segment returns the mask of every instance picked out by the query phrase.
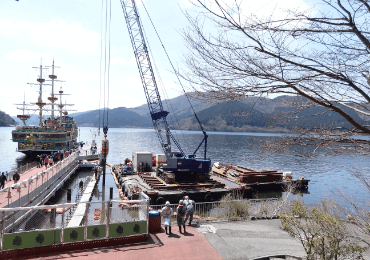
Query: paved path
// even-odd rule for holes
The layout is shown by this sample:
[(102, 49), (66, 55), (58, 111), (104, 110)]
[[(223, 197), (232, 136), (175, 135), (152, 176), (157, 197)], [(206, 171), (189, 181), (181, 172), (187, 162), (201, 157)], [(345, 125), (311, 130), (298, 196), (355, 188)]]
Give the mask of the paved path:
[[(166, 235), (163, 230), (159, 233), (151, 234), (148, 242), (137, 244), (118, 246), (107, 248), (98, 248), (90, 250), (77, 251), (57, 254), (52, 254), (23, 258), (24, 259), (59, 259), (61, 258), (75, 260), (86, 259), (90, 260), (99, 259), (107, 259), (111, 260), (118, 259), (152, 259), (156, 260), (163, 259), (169, 260), (176, 259), (185, 259), (198, 260), (196, 259), (215, 260), (221, 259), (228, 260), (236, 260), (241, 259), (245, 260), (274, 255), (288, 255), (300, 257), (305, 256), (303, 246), (296, 240), (280, 229), (280, 220), (266, 220), (212, 223), (195, 227), (187, 227), (188, 235), (180, 234), (176, 226), (172, 227), (174, 235), (170, 236)], [(366, 260), (370, 259), (370, 253), (369, 250), (363, 255)]]
[(250, 259), (266, 256), (277, 255), (288, 255), (301, 257), (305, 255), (305, 251), (299, 241), (291, 237), (279, 228), (281, 220), (276, 219), (272, 220), (261, 220), (251, 221), (210, 223), (209, 225), (200, 226), (197, 230), (199, 232), (203, 232), (209, 242), (225, 260)]

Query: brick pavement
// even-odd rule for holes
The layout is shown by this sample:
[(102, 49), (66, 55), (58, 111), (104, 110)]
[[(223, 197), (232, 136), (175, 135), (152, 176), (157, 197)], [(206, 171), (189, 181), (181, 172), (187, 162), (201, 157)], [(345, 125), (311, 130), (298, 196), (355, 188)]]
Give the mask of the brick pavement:
[(107, 259), (111, 260), (120, 259), (150, 259), (157, 260), (164, 259), (169, 260), (182, 259), (197, 260), (204, 259), (221, 260), (222, 258), (207, 240), (204, 234), (197, 232), (193, 227), (187, 227), (188, 234), (180, 234), (175, 226), (172, 227), (174, 231), (172, 236), (166, 235), (164, 231), (154, 234), (150, 234), (148, 242), (118, 246), (107, 248), (99, 248), (62, 253), (41, 255), (37, 256), (29, 256), (25, 258), (16, 258), (19, 259), (64, 259), (78, 260), (83, 259), (96, 260)]

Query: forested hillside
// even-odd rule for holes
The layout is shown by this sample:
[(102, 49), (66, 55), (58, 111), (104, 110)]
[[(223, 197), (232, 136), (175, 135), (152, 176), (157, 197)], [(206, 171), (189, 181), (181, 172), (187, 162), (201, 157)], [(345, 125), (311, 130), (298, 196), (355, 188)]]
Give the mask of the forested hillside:
[[(108, 109), (108, 123), (109, 127), (148, 127), (152, 126), (152, 124), (149, 116), (142, 116), (138, 114), (123, 107), (112, 109)], [(99, 126), (99, 110), (95, 110), (93, 111), (89, 111), (85, 113), (74, 116), (76, 122), (79, 127), (87, 126), (91, 127), (95, 127)], [(103, 126), (102, 121), (103, 123), (103, 109), (100, 112), (100, 126)], [(105, 121), (106, 123), (106, 116)]]
[(1, 111), (0, 112), (0, 126), (4, 126), (15, 125), (16, 123), (9, 115)]
[[(349, 123), (336, 113), (325, 108), (308, 108), (297, 113), (294, 113), (297, 107), (293, 106), (295, 97), (293, 96), (280, 96), (273, 99), (250, 99), (240, 102), (234, 101), (218, 104), (207, 103), (192, 99), (191, 102), (204, 128), (209, 131), (265, 132), (284, 132), (295, 127), (303, 128), (331, 126), (352, 128)], [(172, 99), (163, 101), (164, 109), (170, 112), (167, 118), (168, 122), (173, 129), (201, 130), (193, 114), (190, 106), (185, 96), (183, 95)], [(153, 127), (149, 112), (148, 106), (145, 104), (134, 108), (116, 108), (108, 110), (109, 127)], [(99, 127), (99, 110), (90, 111), (71, 114), (75, 119), (79, 127), (89, 126), (90, 127)], [(352, 110), (345, 108), (342, 109), (359, 122), (366, 123), (366, 118), (361, 118)], [(38, 123), (37, 115), (33, 115), (27, 124)], [(103, 110), (100, 110), (100, 126), (103, 126)], [(5, 125), (14, 124), (10, 117)]]

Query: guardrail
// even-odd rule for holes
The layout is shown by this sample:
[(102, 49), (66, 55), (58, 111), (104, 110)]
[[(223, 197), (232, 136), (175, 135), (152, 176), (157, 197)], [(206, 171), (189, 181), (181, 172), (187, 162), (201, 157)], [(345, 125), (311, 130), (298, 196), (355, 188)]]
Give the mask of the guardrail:
[(37, 166), (37, 162), (30, 162), (32, 163), (28, 163), (25, 165), (20, 167), (15, 170), (11, 171), (7, 173), (7, 177), (8, 181), (12, 180), (14, 174), (17, 173), (22, 173), (31, 169)]
[[(216, 220), (225, 221), (230, 221), (251, 219), (258, 218), (277, 218), (279, 215), (279, 210), (284, 203), (285, 203), (283, 199), (278, 199), (273, 198), (269, 199), (262, 199), (240, 200), (229, 200), (225, 201), (209, 202), (195, 203), (194, 212), (194, 222), (202, 223)], [(154, 210), (161, 210), (165, 205), (151, 205), (150, 207)], [(177, 204), (171, 204), (171, 207), (175, 213), (176, 212)], [(173, 223), (175, 223), (175, 216), (173, 216)]]
[[(2, 252), (9, 250), (15, 250), (29, 248), (51, 246), (64, 245), (69, 243), (73, 244), (104, 239), (114, 239), (123, 237), (140, 236), (148, 236), (149, 199), (146, 195), (142, 193), (137, 201), (123, 201), (113, 200), (109, 201), (79, 202), (78, 204), (85, 204), (83, 212), (77, 212), (71, 213), (73, 207), (77, 207), (77, 203), (31, 207), (0, 209), (1, 225), (1, 239), (0, 248)], [(72, 219), (81, 216), (80, 221), (73, 223), (79, 223), (70, 227), (69, 223)], [(15, 215), (19, 216), (15, 219)]]
[(41, 202), (42, 198), (37, 201), (35, 200), (41, 192), (48, 188), (59, 178), (64, 175), (69, 171), (71, 171), (71, 167), (74, 167), (79, 159), (78, 153), (75, 152), (63, 160), (55, 164), (47, 169), (32, 176), (26, 179), (13, 184), (0, 190), (0, 207), (20, 207), (26, 205), (31, 202), (37, 202)]

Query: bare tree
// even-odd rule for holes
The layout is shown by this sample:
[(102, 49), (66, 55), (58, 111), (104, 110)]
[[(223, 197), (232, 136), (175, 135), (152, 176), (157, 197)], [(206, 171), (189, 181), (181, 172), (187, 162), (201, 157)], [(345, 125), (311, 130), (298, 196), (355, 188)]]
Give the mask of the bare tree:
[[(344, 221), (341, 216), (337, 214), (336, 209), (337, 202), (333, 201), (324, 201), (319, 204), (314, 206), (310, 209), (302, 202), (298, 200), (293, 200), (286, 211), (281, 214), (281, 229), (287, 232), (293, 237), (297, 238), (302, 244), (307, 255), (307, 259), (363, 259), (362, 253), (368, 249), (368, 242), (353, 232), (352, 226)], [(361, 241), (366, 246), (360, 246)]]
[(269, 142), (265, 149), (274, 152), (289, 152), (294, 144), (311, 148), (306, 150), (300, 150), (301, 156), (313, 156), (324, 148), (335, 155), (346, 153), (370, 154), (370, 142), (366, 139), (357, 136), (370, 134), (370, 126), (365, 123), (370, 117), (370, 77), (369, 73), (370, 31), (369, 25), (370, 5), (367, 0), (325, 0), (308, 10), (292, 9), (284, 10), (284, 18), (272, 16), (263, 18), (244, 12), (241, 0), (229, 1), (230, 5), (220, 0), (198, 0), (194, 2), (201, 10), (196, 17), (186, 13), (190, 26), (182, 32), (189, 51), (184, 61), (188, 70), (182, 74), (196, 92), (198, 98), (211, 99), (223, 102), (227, 100), (241, 100), (252, 97), (264, 98), (269, 96), (282, 94), (295, 96), (290, 105), (297, 108), (280, 117), (287, 121), (300, 119), (299, 112), (311, 108), (323, 108), (319, 114), (334, 112), (338, 114), (348, 122), (348, 127), (339, 127), (334, 125), (324, 124), (309, 128), (295, 128), (291, 131), (296, 134), (294, 138), (283, 138), (273, 143)]

